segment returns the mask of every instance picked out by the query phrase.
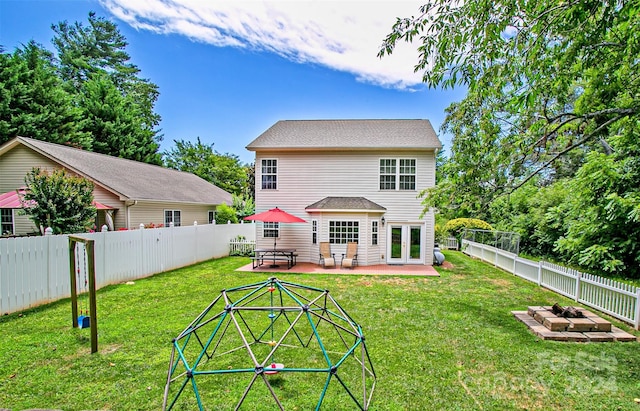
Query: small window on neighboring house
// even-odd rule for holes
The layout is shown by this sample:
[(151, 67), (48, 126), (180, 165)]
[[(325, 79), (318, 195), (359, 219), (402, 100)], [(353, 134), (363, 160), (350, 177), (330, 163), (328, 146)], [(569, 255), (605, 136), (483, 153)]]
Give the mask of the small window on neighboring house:
[(375, 220), (373, 222), (372, 220), (371, 231), (371, 245), (378, 245), (378, 222), (379, 221)]
[(164, 213), (165, 217), (165, 221), (164, 223), (166, 227), (169, 227), (172, 222), (175, 227), (181, 226), (181, 211), (179, 210), (165, 210)]
[(337, 244), (345, 244), (349, 242), (358, 242), (359, 236), (359, 221), (329, 221), (329, 242)]
[(264, 222), (263, 225), (263, 237), (266, 238), (278, 238), (279, 236), (279, 223), (275, 222)]
[(318, 223), (317, 220), (312, 220), (312, 244), (317, 244)]
[(213, 210), (209, 210), (208, 213), (208, 224), (214, 224), (215, 222), (215, 211)]
[(14, 229), (13, 213), (13, 209), (8, 208), (0, 209), (0, 235), (11, 235), (15, 234)]
[(261, 164), (261, 186), (263, 190), (273, 190), (277, 189), (277, 159), (262, 159)]

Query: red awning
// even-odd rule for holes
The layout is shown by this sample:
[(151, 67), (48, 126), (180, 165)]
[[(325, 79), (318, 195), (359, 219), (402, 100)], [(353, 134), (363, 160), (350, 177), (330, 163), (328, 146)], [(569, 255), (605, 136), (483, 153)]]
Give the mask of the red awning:
[[(17, 191), (13, 190), (5, 193), (0, 194), (0, 208), (22, 208), (19, 195)], [(23, 192), (23, 189), (19, 189)]]
[(94, 200), (93, 202), (92, 200), (92, 205), (93, 205), (99, 210), (106, 210), (113, 209), (115, 208), (107, 205), (106, 205)]

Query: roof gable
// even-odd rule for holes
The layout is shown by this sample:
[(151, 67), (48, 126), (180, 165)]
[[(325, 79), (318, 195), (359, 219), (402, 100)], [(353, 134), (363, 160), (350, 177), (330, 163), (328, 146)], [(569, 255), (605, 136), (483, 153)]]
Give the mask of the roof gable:
[(383, 119), (373, 119), (369, 120), (280, 120), (250, 143), (246, 148), (251, 151), (283, 149), (313, 150), (322, 149), (361, 149), (407, 149), (430, 150), (438, 149), (442, 147), (429, 120), (420, 119), (416, 120), (398, 119), (393, 120)]
[(24, 137), (18, 137), (8, 143), (0, 149), (1, 156), (5, 147), (12, 148), (19, 143), (53, 160), (62, 166), (87, 178), (120, 196), (122, 200), (141, 200), (204, 204), (219, 204), (224, 203), (231, 204), (231, 194), (193, 174), (165, 168), (140, 162), (115, 157)]

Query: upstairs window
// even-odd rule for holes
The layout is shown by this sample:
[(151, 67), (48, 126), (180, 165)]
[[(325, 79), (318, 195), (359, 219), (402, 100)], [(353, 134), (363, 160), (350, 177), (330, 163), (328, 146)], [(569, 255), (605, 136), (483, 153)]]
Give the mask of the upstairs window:
[(261, 159), (261, 188), (264, 190), (277, 190), (277, 159)]
[(380, 185), (379, 186), (380, 190), (416, 190), (416, 159), (380, 159), (379, 176)]
[(380, 190), (396, 190), (396, 159), (380, 159)]

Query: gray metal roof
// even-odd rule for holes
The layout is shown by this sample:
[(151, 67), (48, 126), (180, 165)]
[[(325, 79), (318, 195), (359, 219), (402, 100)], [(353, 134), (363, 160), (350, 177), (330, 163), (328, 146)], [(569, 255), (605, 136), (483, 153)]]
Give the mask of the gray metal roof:
[(122, 200), (142, 200), (214, 205), (225, 203), (231, 205), (232, 201), (231, 194), (199, 177), (193, 174), (135, 161), (115, 157), (33, 139), (21, 137), (16, 138), (24, 145), (57, 162), (66, 168), (76, 172), (120, 196)]
[(321, 210), (325, 211), (332, 210), (369, 211), (386, 211), (386, 209), (378, 204), (363, 197), (325, 197), (325, 198), (306, 207), (305, 210), (309, 211), (316, 210)]
[(246, 148), (251, 151), (275, 149), (298, 149), (302, 150), (317, 149), (413, 149), (440, 149), (442, 146), (429, 120), (421, 119), (414, 120), (406, 119), (365, 119), (361, 120), (280, 120), (250, 143)]

